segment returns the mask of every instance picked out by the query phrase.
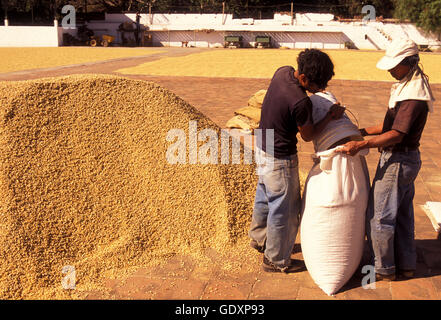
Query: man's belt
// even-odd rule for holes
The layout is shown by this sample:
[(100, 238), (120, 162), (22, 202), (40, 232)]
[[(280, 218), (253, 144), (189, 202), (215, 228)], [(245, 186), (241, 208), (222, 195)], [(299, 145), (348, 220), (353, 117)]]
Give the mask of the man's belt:
[(418, 150), (418, 147), (399, 146), (394, 145), (396, 146), (391, 146), (382, 148), (378, 148), (379, 152), (385, 151), (390, 152), (407, 152), (405, 153), (412, 151)]
[(348, 142), (352, 141), (352, 137), (350, 136), (351, 137), (346, 137), (338, 141), (332, 145), (326, 150), (328, 150), (332, 149), (338, 146), (346, 144)]

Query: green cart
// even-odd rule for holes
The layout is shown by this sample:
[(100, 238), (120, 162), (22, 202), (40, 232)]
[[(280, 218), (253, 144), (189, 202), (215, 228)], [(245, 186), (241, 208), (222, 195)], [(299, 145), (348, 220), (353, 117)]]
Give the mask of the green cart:
[(241, 48), (242, 46), (242, 37), (240, 36), (225, 36), (224, 39), (224, 48)]
[(270, 48), (272, 47), (271, 42), (271, 37), (269, 36), (256, 36), (255, 39), (255, 48)]

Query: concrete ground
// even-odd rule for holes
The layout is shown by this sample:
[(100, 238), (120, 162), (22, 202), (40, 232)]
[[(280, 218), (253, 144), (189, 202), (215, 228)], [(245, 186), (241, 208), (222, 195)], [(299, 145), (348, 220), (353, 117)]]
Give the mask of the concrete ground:
[[(435, 102), (435, 112), (429, 116), (420, 147), (423, 164), (415, 184), (416, 192), (414, 201), (418, 263), (415, 279), (390, 282), (377, 282), (375, 289), (363, 289), (361, 283), (363, 275), (359, 272), (333, 297), (327, 296), (314, 282), (306, 270), (293, 274), (269, 274), (262, 271), (260, 265), (253, 266), (250, 271), (228, 272), (219, 268), (214, 259), (210, 267), (201, 268), (189, 257), (179, 255), (169, 259), (166, 263), (154, 268), (140, 268), (126, 279), (107, 279), (105, 286), (109, 290), (88, 292), (83, 298), (88, 299), (285, 299), (289, 300), (324, 299), (348, 300), (355, 299), (441, 299), (441, 239), (435, 231), (421, 207), (428, 201), (441, 201), (441, 115)], [(222, 127), (233, 115), (234, 110), (244, 106), (251, 95), (261, 89), (267, 89), (270, 79), (216, 78), (131, 76), (131, 78), (153, 81), (170, 90), (194, 106)], [(328, 88), (358, 119), (360, 128), (382, 122), (386, 110), (391, 82), (376, 82), (332, 80)], [(200, 50), (193, 48), (169, 48), (165, 53), (147, 57), (120, 59), (104, 62), (39, 70), (22, 71), (14, 73), (0, 74), (0, 80), (21, 80), (81, 73), (112, 73), (121, 68), (135, 65), (165, 56), (185, 55)], [(312, 144), (303, 142), (300, 138), (299, 149), (300, 169), (307, 171), (312, 166), (311, 155), (313, 151)], [(372, 148), (367, 158), (371, 179), (373, 178), (380, 153)], [(441, 85), (432, 85), (436, 100), (441, 102)], [(296, 251), (291, 258), (302, 259), (301, 249), (297, 239)]]

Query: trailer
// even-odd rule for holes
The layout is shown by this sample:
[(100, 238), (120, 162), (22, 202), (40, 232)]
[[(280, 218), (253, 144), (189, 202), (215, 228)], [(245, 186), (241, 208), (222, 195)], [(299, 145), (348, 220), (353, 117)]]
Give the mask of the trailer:
[(224, 48), (241, 48), (243, 45), (242, 40), (242, 36), (237, 36), (231, 35), (233, 36), (225, 36), (224, 39)]
[(271, 37), (269, 36), (256, 36), (255, 39), (255, 48), (271, 48), (272, 46), (271, 41)]

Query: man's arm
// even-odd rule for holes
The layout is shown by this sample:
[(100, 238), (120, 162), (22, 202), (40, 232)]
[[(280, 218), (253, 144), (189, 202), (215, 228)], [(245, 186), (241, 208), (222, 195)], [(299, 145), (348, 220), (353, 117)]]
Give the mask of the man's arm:
[[(413, 124), (423, 112), (427, 112), (427, 103), (414, 100), (408, 100), (402, 102), (398, 111), (394, 119), (393, 124), (390, 130), (379, 135), (369, 140), (358, 142), (350, 142), (344, 145), (341, 151), (346, 154), (353, 155), (357, 154), (361, 149), (380, 147), (387, 147), (401, 142), (406, 134), (410, 132)], [(376, 126), (377, 129), (369, 130), (365, 131), (378, 132), (380, 126)]]
[(400, 132), (396, 130), (390, 130), (378, 136), (368, 140), (360, 141), (351, 141), (342, 146), (344, 147), (337, 151), (345, 154), (353, 156), (357, 154), (360, 150), (369, 148), (386, 147), (396, 144), (401, 142), (405, 134)]
[(383, 129), (383, 123), (373, 126), (360, 129), (360, 134), (361, 132), (362, 136), (373, 135), (378, 135), (382, 133)]
[(302, 138), (304, 141), (309, 142), (312, 140), (314, 136), (317, 132), (321, 132), (326, 125), (332, 120), (332, 116), (329, 112), (321, 121), (314, 125), (315, 124), (309, 124), (299, 127), (298, 128)]
[(313, 139), (315, 135), (321, 132), (327, 125), (331, 121), (335, 119), (339, 119), (343, 114), (346, 109), (338, 104), (334, 104), (323, 119), (314, 125), (310, 123), (305, 125), (298, 128), (302, 138), (304, 141), (309, 142)]

